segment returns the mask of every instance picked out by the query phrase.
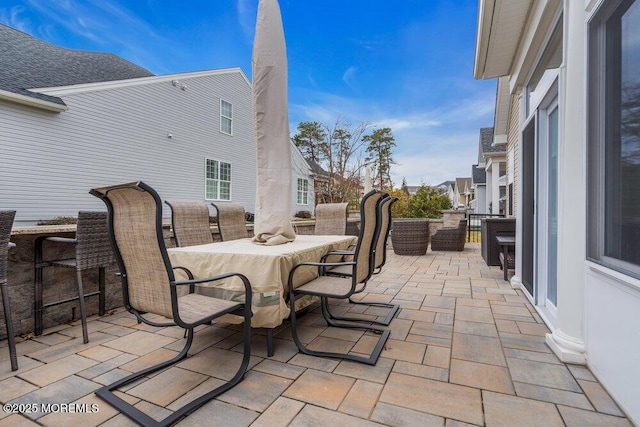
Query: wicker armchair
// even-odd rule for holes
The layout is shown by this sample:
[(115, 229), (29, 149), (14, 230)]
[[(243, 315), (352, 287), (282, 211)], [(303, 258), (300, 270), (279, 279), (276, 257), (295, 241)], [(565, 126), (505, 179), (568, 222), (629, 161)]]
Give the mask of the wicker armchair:
[(345, 235), (347, 224), (347, 203), (324, 203), (316, 206), (315, 211), (315, 226), (314, 235)]
[(458, 227), (447, 227), (439, 229), (431, 238), (431, 250), (450, 251), (463, 251), (466, 239), (467, 220), (460, 220)]
[(216, 208), (217, 214), (217, 223), (220, 234), (221, 240), (224, 241), (234, 240), (248, 237), (246, 225), (246, 217), (244, 208), (241, 204), (226, 202), (211, 203)]

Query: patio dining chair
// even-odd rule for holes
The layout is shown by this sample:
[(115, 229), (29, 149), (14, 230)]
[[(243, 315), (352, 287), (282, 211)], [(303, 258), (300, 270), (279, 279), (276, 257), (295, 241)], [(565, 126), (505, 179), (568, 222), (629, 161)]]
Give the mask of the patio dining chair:
[[(105, 269), (114, 262), (113, 252), (109, 243), (107, 228), (107, 212), (81, 211), (78, 214), (76, 233), (76, 238), (40, 236), (36, 239), (35, 248), (35, 335), (42, 335), (44, 326), (43, 315), (46, 308), (78, 300), (79, 305), (83, 336), (83, 340), (85, 344), (89, 342), (86, 317), (85, 298), (98, 295), (99, 301), (99, 316), (105, 315)], [(44, 271), (46, 267), (53, 267), (72, 268), (76, 270), (77, 287), (78, 291), (77, 296), (44, 303)], [(75, 246), (75, 256), (71, 258), (44, 259), (46, 242), (71, 245)], [(85, 293), (82, 272), (91, 269), (98, 269), (98, 290), (90, 293)]]
[(177, 247), (191, 246), (205, 244), (214, 242), (209, 223), (209, 208), (205, 203), (194, 201), (173, 201), (165, 200), (165, 202), (171, 209), (172, 214), (171, 219), (172, 227), (175, 243)]
[(8, 290), (7, 270), (8, 258), (8, 248), (16, 246), (8, 240), (10, 240), (11, 230), (16, 211), (6, 211), (4, 210), (0, 212), (0, 290), (2, 294), (2, 298), (8, 344), (10, 356), (11, 369), (14, 371), (18, 369), (17, 355), (12, 320)]
[[(386, 195), (384, 195), (378, 206), (378, 218), (380, 222), (380, 229), (376, 239), (374, 253), (373, 274), (379, 274), (386, 261), (386, 248), (390, 229), (391, 219), (391, 206), (399, 199)], [(380, 320), (373, 320), (362, 318), (339, 316), (334, 316), (336, 320), (357, 321), (366, 321), (377, 324), (388, 326), (395, 316), (399, 309), (399, 305), (395, 304), (378, 302), (371, 302), (364, 300), (355, 300), (349, 296), (349, 301), (354, 304), (360, 304), (378, 307), (389, 308), (389, 311), (384, 319)], [(351, 276), (353, 270), (348, 266), (343, 265), (326, 271), (326, 274), (332, 275)], [(354, 294), (362, 293), (366, 287), (366, 283), (362, 283), (354, 292)], [(337, 254), (338, 252), (334, 251), (325, 256), (323, 260), (332, 254)], [(349, 255), (352, 253), (344, 252), (342, 252)]]
[[(303, 296), (308, 295), (320, 297), (320, 304), (323, 317), (329, 326), (360, 329), (376, 332), (380, 335), (372, 351), (367, 357), (349, 353), (326, 352), (321, 350), (313, 350), (303, 344), (299, 339), (296, 312), (292, 309), (290, 315), (292, 335), (294, 341), (299, 350), (306, 354), (314, 356), (340, 358), (375, 365), (384, 345), (390, 334), (389, 330), (366, 323), (346, 322), (337, 322), (329, 306), (329, 298), (338, 299), (347, 299), (353, 295), (361, 284), (366, 283), (371, 276), (373, 269), (373, 256), (374, 246), (379, 230), (379, 212), (378, 205), (383, 193), (373, 190), (364, 196), (361, 203), (361, 227), (358, 241), (353, 256), (353, 260), (340, 262), (305, 262), (294, 266), (289, 275), (288, 284), (291, 307), (295, 307), (295, 300)], [(294, 277), (299, 268), (317, 268), (320, 273), (318, 277), (294, 289)], [(324, 274), (327, 268), (343, 266), (351, 266), (352, 271), (349, 277)]]
[(315, 224), (314, 235), (345, 235), (347, 224), (347, 203), (324, 203), (322, 204), (318, 204), (315, 209)]
[(223, 202), (211, 203), (216, 208), (217, 214), (217, 223), (221, 238), (222, 241), (234, 240), (248, 237), (247, 233), (245, 212), (243, 206), (237, 203)]
[[(130, 375), (95, 391), (98, 396), (139, 424), (146, 425), (171, 425), (192, 411), (239, 383), (244, 377), (250, 359), (251, 341), (251, 287), (247, 278), (240, 273), (228, 273), (206, 278), (195, 279), (188, 269), (171, 265), (162, 233), (162, 207), (160, 197), (152, 188), (142, 182), (124, 184), (94, 189), (89, 192), (104, 201), (108, 210), (109, 236), (121, 274), (124, 306), (142, 322), (155, 326), (175, 325), (186, 330), (186, 342), (184, 348), (174, 358)], [(161, 421), (157, 421), (114, 393), (115, 390), (174, 364), (186, 357), (193, 340), (195, 327), (206, 324), (225, 314), (243, 312), (244, 322), (243, 334), (244, 344), (242, 361), (237, 371), (230, 380), (183, 406)], [(242, 302), (216, 298), (194, 293), (195, 285), (236, 276), (244, 283), (245, 293)], [(158, 323), (141, 317), (143, 313), (151, 313), (170, 319), (170, 323)], [(174, 272), (177, 268), (187, 275), (187, 280), (176, 280)], [(182, 288), (189, 293), (180, 292)]]

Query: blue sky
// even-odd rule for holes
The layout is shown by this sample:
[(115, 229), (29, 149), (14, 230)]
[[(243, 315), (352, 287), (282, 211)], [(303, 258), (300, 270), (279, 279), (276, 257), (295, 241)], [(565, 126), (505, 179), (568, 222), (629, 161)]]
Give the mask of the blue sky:
[[(475, 81), (472, 76), (478, 0), (404, 0), (396, 2), (385, 0), (280, 0), (288, 53), (290, 118), (292, 135), (300, 121), (317, 121), (331, 125), (337, 118), (356, 125), (364, 120), (378, 127), (390, 127), (396, 139), (392, 177), (397, 187), (405, 176), (409, 185), (434, 184), (471, 175), (471, 165), (477, 162), (479, 128), (493, 126), (496, 81)], [(0, 22), (63, 47), (112, 52), (146, 68), (156, 74), (169, 74), (239, 66), (251, 79), (251, 54), (258, 0), (4, 0), (0, 6)]]

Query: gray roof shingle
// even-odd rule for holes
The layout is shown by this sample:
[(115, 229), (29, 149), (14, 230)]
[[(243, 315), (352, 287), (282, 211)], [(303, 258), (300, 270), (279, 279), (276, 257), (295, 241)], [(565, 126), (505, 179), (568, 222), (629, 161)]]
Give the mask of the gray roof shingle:
[(482, 148), (482, 153), (486, 154), (487, 153), (495, 153), (506, 152), (506, 146), (503, 145), (493, 146), (494, 129), (492, 126), (487, 128), (480, 128), (480, 141)]
[(473, 164), (475, 165), (472, 165), (472, 180), (473, 184), (486, 184), (486, 170), (483, 168), (479, 168), (477, 164)]
[(63, 99), (27, 90), (31, 88), (52, 87), (128, 79), (153, 76), (154, 74), (143, 68), (111, 53), (107, 53), (68, 49), (57, 46), (0, 23), (0, 89), (13, 93), (64, 105)]

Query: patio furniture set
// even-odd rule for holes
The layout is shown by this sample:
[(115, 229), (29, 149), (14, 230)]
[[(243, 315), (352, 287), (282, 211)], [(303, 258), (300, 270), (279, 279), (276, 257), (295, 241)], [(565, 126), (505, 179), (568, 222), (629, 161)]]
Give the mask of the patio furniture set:
[[(351, 300), (352, 296), (363, 291), (374, 270), (378, 273), (385, 262), (385, 248), (391, 221), (390, 207), (395, 199), (375, 190), (364, 196), (361, 203), (359, 236), (346, 236), (347, 222), (346, 204), (335, 204), (319, 207), (319, 226), (314, 236), (299, 235), (294, 242), (276, 246), (257, 245), (247, 238), (243, 206), (231, 204), (215, 204), (222, 242), (213, 242), (210, 229), (208, 207), (202, 202), (165, 201), (172, 209), (172, 227), (177, 248), (167, 248), (162, 234), (162, 205), (159, 194), (141, 181), (90, 190), (91, 194), (101, 199), (107, 207), (107, 213), (83, 212), (79, 213), (76, 239), (45, 237), (37, 239), (35, 264), (36, 300), (36, 333), (42, 333), (42, 311), (48, 307), (79, 299), (84, 343), (89, 342), (83, 298), (95, 295), (100, 299), (100, 315), (104, 314), (104, 267), (115, 259), (120, 272), (124, 305), (139, 321), (156, 327), (177, 326), (185, 329), (186, 345), (174, 358), (130, 375), (98, 390), (95, 394), (141, 425), (170, 425), (242, 380), (249, 364), (252, 327), (267, 327), (268, 356), (273, 355), (273, 328), (290, 318), (293, 339), (300, 352), (315, 356), (347, 359), (371, 365), (375, 364), (390, 333), (387, 327), (399, 309), (397, 305)], [(234, 376), (228, 381), (185, 405), (161, 421), (155, 420), (117, 395), (116, 390), (154, 372), (164, 369), (187, 357), (197, 326), (210, 323), (221, 316), (243, 324), (243, 358)], [(296, 326), (300, 309), (319, 299), (326, 323), (332, 327), (356, 328), (374, 333), (378, 340), (369, 355), (327, 352), (309, 349), (299, 339)], [(78, 296), (70, 299), (43, 302), (43, 273), (46, 267), (71, 267), (77, 270)], [(13, 370), (18, 369), (6, 284), (6, 264), (9, 238), (14, 212), (2, 212), (0, 226), (0, 275)], [(374, 305), (389, 308), (389, 313), (384, 320), (343, 317), (331, 312), (328, 299), (347, 299), (353, 303)], [(76, 247), (75, 258), (62, 260), (45, 259), (45, 242), (70, 243)], [(96, 292), (84, 295), (81, 272), (89, 268), (98, 268), (100, 284)], [(159, 315), (169, 320), (165, 322), (150, 320), (148, 314)]]
[(438, 229), (431, 237), (430, 235), (428, 219), (422, 218), (402, 218), (393, 220), (391, 235), (394, 252), (399, 255), (425, 255), (430, 242), (432, 250), (445, 251), (463, 251), (466, 240), (466, 234), (467, 220), (460, 220), (458, 226), (454, 227), (445, 227)]

